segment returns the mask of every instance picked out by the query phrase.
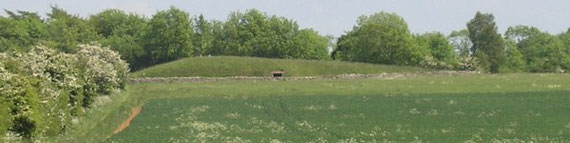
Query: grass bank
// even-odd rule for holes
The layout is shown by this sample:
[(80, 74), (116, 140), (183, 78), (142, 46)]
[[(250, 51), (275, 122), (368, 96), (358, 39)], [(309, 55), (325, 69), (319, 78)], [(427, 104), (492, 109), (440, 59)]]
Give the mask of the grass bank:
[(276, 59), (249, 57), (232, 57), (223, 56), (219, 57), (195, 57), (187, 58), (147, 68), (132, 74), (131, 77), (194, 77), (198, 76), (203, 77), (217, 77), (240, 76), (269, 76), (271, 71), (282, 70), (286, 71), (285, 76), (313, 76), (330, 75), (353, 74), (375, 74), (382, 73), (405, 72), (411, 72), (426, 71), (426, 69), (408, 66), (397, 66), (347, 62), (331, 61), (302, 60), (294, 59)]

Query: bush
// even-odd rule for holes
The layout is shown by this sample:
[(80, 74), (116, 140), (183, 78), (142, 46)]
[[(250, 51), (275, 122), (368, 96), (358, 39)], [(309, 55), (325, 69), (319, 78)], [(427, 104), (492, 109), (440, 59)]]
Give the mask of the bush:
[(479, 71), (482, 69), (480, 68), (478, 60), (474, 57), (462, 57), (458, 59), (460, 60), (458, 64), (455, 68), (456, 70), (473, 71)]
[(50, 82), (43, 84), (53, 86), (55, 87), (51, 87), (58, 90), (49, 93), (48, 95), (55, 97), (64, 96), (68, 99), (70, 106), (73, 115), (82, 115), (82, 105), (83, 94), (82, 85), (84, 82), (81, 78), (81, 72), (78, 68), (78, 60), (76, 56), (72, 54), (61, 53), (56, 51), (53, 49), (43, 46), (37, 46), (24, 55), (18, 56), (16, 57), (23, 63), (21, 64), (28, 74), (45, 82)]
[(86, 83), (89, 87), (94, 88), (93, 91), (98, 94), (109, 94), (112, 90), (116, 88), (121, 89), (125, 87), (126, 81), (126, 77), (129, 71), (128, 64), (121, 59), (119, 54), (111, 50), (107, 47), (100, 48), (100, 45), (94, 44), (90, 45), (79, 45), (80, 49), (77, 53), (80, 63), (81, 68), (85, 73), (83, 77)]
[(0, 139), (2, 139), (3, 138), (5, 134), (8, 130), (11, 125), (11, 121), (12, 115), (11, 117), (10, 112), (8, 104), (3, 100), (6, 100), (2, 97), (0, 97), (0, 134)]
[(91, 105), (90, 100), (96, 96), (107, 95), (113, 90), (123, 88), (125, 84), (127, 74), (129, 69), (126, 63), (120, 59), (119, 55), (108, 48), (102, 48), (97, 45), (81, 45), (77, 54), (69, 54), (58, 52), (44, 46), (38, 46), (33, 48), (27, 53), (23, 54), (15, 53), (10, 55), (4, 54), (0, 54), (0, 105), (0, 132), (3, 136), (6, 131), (10, 131), (11, 136), (18, 136), (30, 139), (38, 137), (58, 135), (67, 129), (71, 124), (71, 119), (84, 113), (84, 108)]
[(10, 130), (19, 134), (24, 137), (30, 137), (37, 134), (36, 129), (37, 125), (41, 120), (39, 115), (38, 109), (40, 109), (40, 102), (39, 97), (36, 91), (37, 89), (32, 86), (28, 78), (18, 75), (4, 72), (2, 76), (0, 88), (1, 88), (0, 95), (2, 95), (9, 107), (11, 114), (11, 119), (7, 119), (11, 121)]
[(457, 63), (453, 62), (449, 62), (449, 63), (445, 61), (439, 60), (433, 57), (434, 56), (427, 55), (429, 56), (425, 56), (425, 57), (420, 63), (420, 65), (426, 68), (439, 69), (446, 69), (448, 70), (452, 69), (457, 66)]
[(11, 121), (12, 117), (10, 113), (10, 107), (8, 103), (6, 102), (7, 100), (6, 96), (2, 92), (6, 91), (7, 90), (3, 87), (8, 84), (5, 82), (8, 78), (12, 76), (12, 75), (5, 70), (2, 61), (1, 54), (0, 56), (0, 94), (1, 92), (0, 96), (0, 140), (4, 135), (11, 125)]

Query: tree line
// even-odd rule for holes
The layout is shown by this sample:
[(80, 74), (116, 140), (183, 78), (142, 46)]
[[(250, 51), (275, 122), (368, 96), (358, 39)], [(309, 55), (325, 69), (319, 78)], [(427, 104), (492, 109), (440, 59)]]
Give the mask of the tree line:
[(353, 29), (340, 37), (332, 54), (332, 58), (345, 61), (366, 62), (385, 64), (406, 65), (414, 65), (442, 69), (469, 70), (476, 70), (495, 73), (516, 72), (565, 72), (570, 69), (570, 29), (564, 33), (553, 35), (534, 27), (521, 25), (511, 27), (503, 34), (499, 33), (492, 14), (477, 12), (474, 18), (466, 23), (466, 29), (453, 32), (446, 36), (439, 32), (432, 32), (420, 34), (411, 34), (408, 29), (407, 23), (400, 17), (394, 13), (381, 12), (372, 15), (359, 17), (357, 24)]
[(438, 32), (432, 32), (416, 34), (409, 31), (406, 21), (395, 13), (381, 12), (366, 16), (359, 17), (354, 28), (334, 40), (331, 36), (323, 36), (311, 29), (303, 29), (293, 20), (273, 15), (269, 15), (254, 9), (243, 12), (231, 12), (225, 21), (205, 20), (204, 15), (192, 16), (188, 13), (174, 7), (156, 13), (150, 18), (114, 9), (105, 10), (85, 18), (70, 14), (62, 9), (53, 6), (44, 20), (37, 13), (22, 11), (6, 11), (8, 17), (0, 17), (0, 52), (13, 51), (29, 51), (30, 47), (40, 44), (68, 53), (75, 51), (78, 44), (95, 41), (120, 53), (122, 59), (128, 62), (132, 71), (186, 57), (213, 55), (252, 56), (257, 57), (332, 60), (398, 65), (412, 65), (430, 68), (454, 70), (476, 70), (495, 73), (504, 72), (564, 72), (570, 69), (570, 30), (559, 34), (550, 34), (535, 27), (518, 25), (511, 27), (503, 34), (498, 32), (493, 14), (477, 12), (472, 20), (468, 21), (465, 29), (452, 32), (448, 35)]
[(254, 9), (243, 12), (234, 12), (229, 15), (226, 21), (206, 20), (203, 15), (193, 17), (188, 13), (174, 7), (156, 13), (150, 19), (133, 13), (127, 13), (120, 10), (110, 9), (85, 18), (70, 14), (62, 9), (52, 6), (51, 12), (47, 14), (47, 19), (42, 19), (37, 13), (22, 11), (6, 11), (9, 17), (0, 17), (0, 52), (13, 51), (28, 51), (30, 47), (39, 44), (55, 48), (64, 52), (74, 52), (78, 44), (96, 41), (105, 46), (109, 46), (114, 50), (120, 53), (123, 59), (129, 63), (131, 69), (135, 70), (154, 65), (190, 56), (222, 55), (249, 56), (275, 58), (292, 58), (325, 60), (330, 59), (328, 52), (331, 38), (319, 35), (314, 29), (301, 29), (295, 21), (281, 17), (266, 14)]

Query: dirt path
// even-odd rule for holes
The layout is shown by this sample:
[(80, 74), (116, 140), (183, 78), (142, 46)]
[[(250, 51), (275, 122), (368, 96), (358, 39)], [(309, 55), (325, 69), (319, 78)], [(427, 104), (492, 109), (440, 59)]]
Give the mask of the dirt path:
[(132, 108), (132, 111), (128, 118), (129, 119), (127, 119), (115, 130), (114, 131), (112, 135), (118, 134), (120, 132), (127, 128), (135, 117), (141, 112), (142, 106), (140, 106)]

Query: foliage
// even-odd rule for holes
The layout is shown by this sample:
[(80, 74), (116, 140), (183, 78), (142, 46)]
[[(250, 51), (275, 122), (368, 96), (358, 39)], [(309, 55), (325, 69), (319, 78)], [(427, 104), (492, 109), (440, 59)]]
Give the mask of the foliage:
[(209, 49), (210, 51), (213, 47), (214, 36), (213, 29), (213, 24), (206, 20), (202, 14), (200, 14), (200, 16), (194, 19), (194, 25), (195, 23), (194, 30), (194, 39), (193, 44), (195, 48), (194, 49), (194, 56), (199, 56), (209, 54)]
[(120, 55), (118, 53), (111, 50), (107, 47), (100, 47), (100, 45), (79, 45), (79, 50), (76, 54), (80, 62), (80, 67), (84, 70), (85, 74), (83, 78), (87, 84), (94, 84), (96, 88), (92, 89), (95, 93), (100, 94), (107, 95), (114, 89), (120, 88), (124, 88), (126, 82), (126, 78), (129, 71), (128, 66), (125, 62), (120, 59)]
[(481, 69), (479, 61), (476, 57), (460, 57), (459, 60), (458, 64), (455, 68), (456, 70), (471, 71), (481, 71)]
[(570, 27), (567, 31), (559, 35), (559, 39), (563, 42), (564, 46), (565, 50), (566, 48), (566, 53), (570, 54)]
[(563, 72), (570, 69), (570, 57), (568, 54), (567, 50), (564, 46), (564, 43), (557, 37), (541, 31), (535, 27), (523, 26), (516, 26), (514, 27), (509, 27), (505, 35), (516, 40), (518, 48), (524, 56), (524, 61), (528, 66), (525, 70), (532, 72)]
[(470, 50), (472, 45), (473, 45), (469, 38), (469, 31), (466, 29), (462, 29), (464, 30), (456, 31), (452, 31), (450, 35), (448, 37), (449, 43), (454, 46), (455, 50), (459, 57), (467, 57), (472, 56), (472, 54)]
[(338, 47), (335, 49), (333, 57), (341, 59), (339, 60), (362, 62), (401, 65), (414, 65), (418, 64), (422, 61), (427, 50), (420, 46), (415, 45), (411, 35), (408, 29), (407, 23), (399, 16), (394, 13), (379, 12), (369, 16), (361, 16), (353, 30), (348, 32), (339, 38), (337, 44)]
[(36, 13), (21, 11), (14, 12), (5, 10), (9, 16), (8, 18), (0, 17), (0, 52), (11, 51), (27, 51), (30, 47), (43, 40), (47, 35), (47, 27)]
[(12, 106), (6, 96), (4, 96), (5, 92), (9, 90), (4, 87), (9, 84), (5, 83), (15, 75), (9, 72), (5, 69), (4, 61), (6, 61), (6, 58), (4, 54), (0, 53), (0, 93), (3, 93), (1, 94), (0, 95), (0, 138), (1, 140), (4, 136), (6, 132), (12, 125), (11, 121), (13, 117), (12, 117), (11, 113), (10, 106)]
[[(111, 90), (123, 88), (124, 86), (128, 70), (127, 64), (121, 60), (119, 55), (115, 52), (107, 48), (101, 48), (96, 45), (81, 45), (77, 54), (70, 54), (59, 52), (53, 49), (42, 46), (37, 46), (33, 48), (28, 52), (23, 54), (17, 52), (10, 54), (0, 54), (0, 102), (0, 106), (7, 107), (9, 115), (0, 118), (0, 132), (3, 133), (9, 131), (15, 135), (34, 140), (42, 137), (59, 135), (72, 125), (71, 122), (72, 118), (80, 116), (84, 113), (84, 108), (90, 107), (91, 103), (87, 101), (95, 96), (108, 95)], [(0, 114), (4, 115), (6, 107), (1, 109)]]
[(292, 47), (286, 48), (284, 52), (283, 52), (286, 58), (300, 59), (304, 59), (325, 60), (330, 59), (328, 52), (328, 46), (330, 42), (330, 39), (319, 35), (317, 32), (311, 29), (303, 29), (298, 32), (294, 37), (292, 41)]
[(500, 67), (504, 64), (505, 60), (504, 49), (504, 42), (501, 34), (497, 33), (497, 27), (494, 21), (494, 16), (491, 14), (484, 14), (478, 11), (475, 16), (467, 25), (469, 32), (469, 37), (473, 45), (471, 51), (478, 60), (481, 60), (481, 65), (485, 70), (490, 72), (495, 73), (499, 72)]
[(449, 43), (447, 39), (443, 34), (439, 33), (427, 33), (423, 34), (414, 36), (415, 42), (423, 49), (428, 49), (430, 52), (430, 54), (426, 55), (423, 61), (422, 60), (422, 65), (433, 68), (446, 69), (453, 69), (457, 64), (456, 54), (453, 46)]
[[(403, 65), (414, 65), (442, 69), (463, 69), (457, 67), (458, 58), (467, 59), (478, 59), (482, 70), (493, 72), (507, 71), (512, 72), (564, 72), (570, 69), (570, 30), (553, 36), (534, 27), (524, 26), (511, 27), (504, 35), (504, 39), (513, 39), (523, 57), (524, 67), (508, 64), (509, 54), (516, 54), (515, 50), (508, 51), (506, 43), (498, 32), (493, 15), (489, 14), (477, 13), (464, 30), (454, 31), (447, 37), (447, 43), (442, 39), (442, 34), (434, 33), (418, 34), (412, 37), (405, 21), (394, 13), (381, 12), (367, 16), (361, 16), (352, 30), (338, 38), (332, 47), (333, 38), (323, 36), (309, 28), (300, 28), (295, 20), (267, 14), (255, 9), (233, 12), (223, 21), (209, 20), (202, 15), (194, 16), (174, 7), (157, 13), (149, 18), (115, 9), (108, 9), (84, 18), (53, 6), (45, 19), (35, 12), (5, 10), (6, 16), (0, 16), (0, 52), (27, 52), (36, 45), (44, 45), (68, 53), (76, 53), (78, 44), (96, 42), (109, 47), (120, 54), (122, 59), (128, 62), (130, 68), (134, 71), (158, 64), (192, 56), (221, 55), (246, 56), (274, 58), (327, 60), (331, 59), (348, 61)], [(455, 50), (449, 50), (450, 44)], [(329, 47), (334, 51), (329, 54)], [(513, 71), (505, 69), (518, 69)]]
[(10, 109), (9, 105), (6, 100), (4, 96), (0, 97), (0, 139), (2, 139), (11, 125), (11, 119), (13, 118), (11, 114), (10, 113)]
[(49, 36), (50, 37), (46, 38), (52, 42), (48, 42), (48, 46), (52, 47), (65, 52), (71, 53), (75, 51), (78, 44), (81, 43), (87, 43), (98, 40), (99, 38), (95, 32), (95, 28), (89, 25), (87, 21), (77, 16), (72, 15), (60, 8), (52, 6), (51, 13), (46, 14), (50, 17), (46, 20)]
[(16, 132), (20, 135), (28, 138), (34, 135), (39, 135), (38, 126), (42, 120), (39, 111), (41, 108), (39, 107), (40, 101), (39, 96), (36, 89), (33, 88), (28, 78), (18, 75), (6, 75), (6, 73), (3, 73), (1, 89), (1, 94), (4, 100), (8, 105), (10, 112), (10, 122), (12, 122), (7, 125), (10, 125), (9, 130)]
[(504, 67), (503, 67), (501, 72), (503, 73), (516, 72), (521, 72), (526, 70), (526, 63), (524, 60), (523, 54), (517, 49), (519, 49), (513, 39), (507, 39), (505, 44), (506, 48), (506, 62)]
[(189, 26), (191, 26), (191, 21), (188, 13), (176, 8), (172, 7), (170, 9), (156, 13), (153, 17), (149, 22), (149, 31), (145, 35), (144, 39), (147, 42), (144, 47), (146, 54), (150, 60), (153, 64), (157, 64), (166, 62), (178, 59), (189, 56), (193, 54), (192, 43), (193, 28)]
[(327, 48), (329, 44), (329, 39), (319, 35), (316, 31), (309, 29), (299, 29), (298, 25), (295, 21), (281, 17), (267, 15), (257, 10), (253, 9), (242, 13), (238, 12), (234, 12), (230, 14), (225, 22), (212, 21), (212, 33), (214, 40), (211, 48), (209, 54), (214, 55), (223, 55), (246, 56), (274, 58), (318, 59), (323, 60), (329, 59)]
[(146, 66), (148, 66), (147, 59), (144, 58), (145, 54), (145, 52), (141, 43), (143, 43), (139, 38), (132, 36), (128, 35), (118, 36), (114, 35), (100, 40), (101, 45), (103, 46), (110, 47), (113, 51), (117, 51), (121, 56), (122, 59), (129, 63), (129, 67), (134, 70), (140, 69)]
[(134, 14), (127, 14), (123, 11), (114, 9), (109, 9), (111, 10), (106, 10), (94, 15), (89, 18), (89, 23), (94, 27), (96, 32), (103, 38), (98, 41), (104, 46), (109, 46), (112, 50), (116, 51), (120, 54), (122, 59), (130, 63), (130, 68), (135, 70), (143, 67), (147, 64), (144, 58), (144, 51), (143, 47), (145, 43), (143, 39), (144, 33), (147, 29), (147, 25), (148, 21), (138, 15)]

